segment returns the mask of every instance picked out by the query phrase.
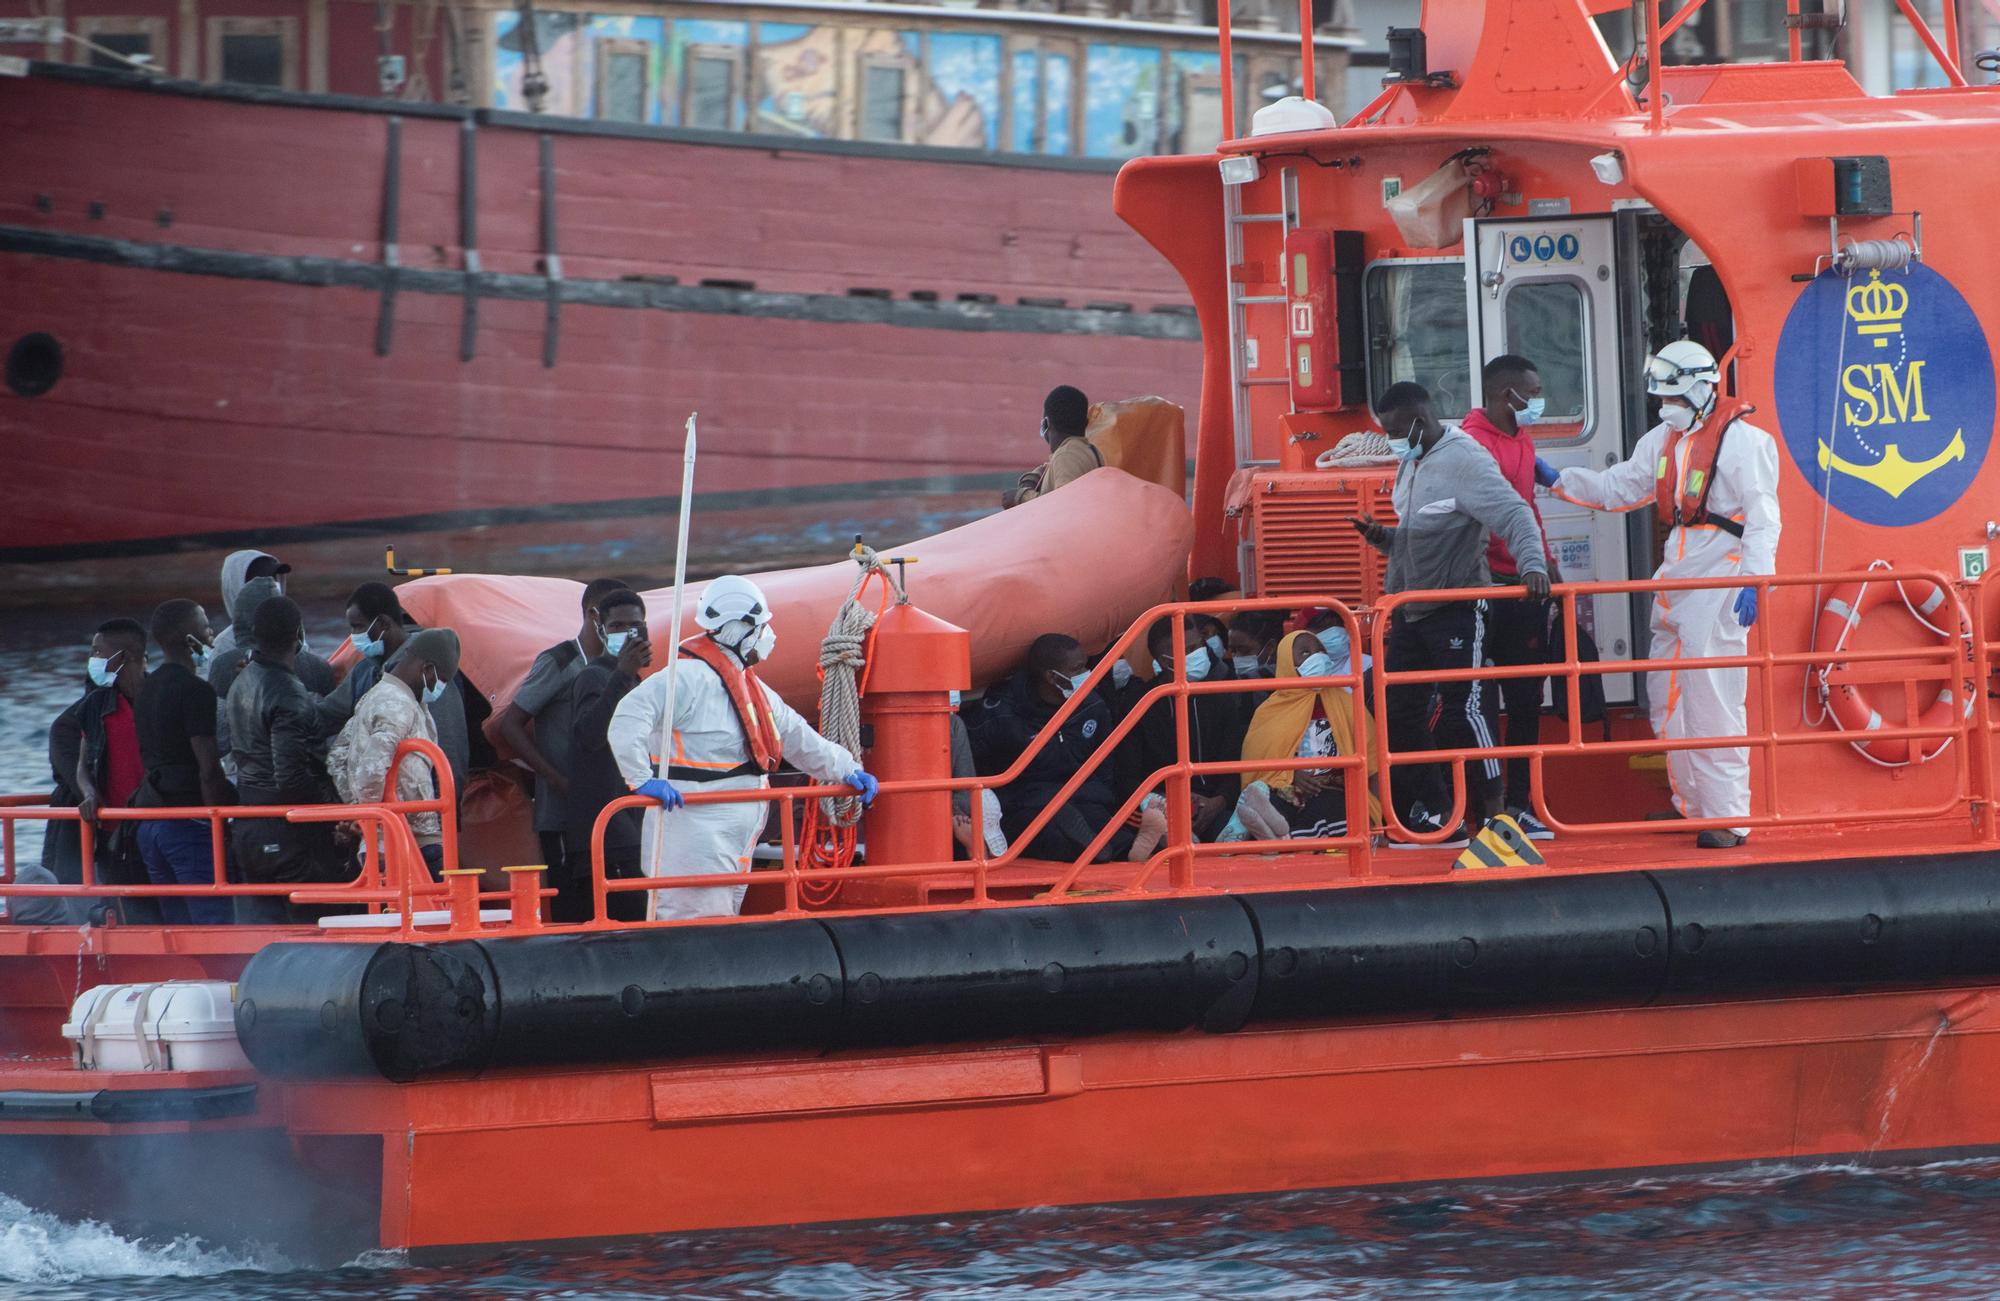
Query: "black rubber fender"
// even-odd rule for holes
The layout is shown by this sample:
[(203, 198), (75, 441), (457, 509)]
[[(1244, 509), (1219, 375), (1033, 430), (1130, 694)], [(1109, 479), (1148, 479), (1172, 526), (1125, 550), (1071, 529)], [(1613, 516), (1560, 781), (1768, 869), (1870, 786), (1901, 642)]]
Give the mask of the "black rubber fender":
[(1243, 1025), (1256, 998), (1256, 934), (1236, 897), (1009, 907), (942, 913), (822, 918), (839, 951), (846, 984), (842, 1045), (857, 1047), (1128, 1031), (1233, 1030)]
[(254, 954), (238, 980), (235, 1009), (236, 1032), (250, 1061), (261, 1071), (275, 1076), (318, 1077), (375, 1073), (404, 1082), (440, 1070), (476, 1070), (484, 1065), (494, 1046), (500, 1016), (494, 974), (476, 945), (321, 943), (274, 943)]
[(779, 1049), (817, 1054), (833, 1047), (841, 1022), (840, 964), (834, 945), (816, 920), (804, 919), (497, 938), (475, 942), (496, 975), (501, 993), (501, 1020), (487, 1063), (494, 1066), (692, 1057), (725, 1052)]
[(1323, 1020), (1392, 1012), (1439, 1014), (1480, 1009), (1535, 1006), (1642, 1005), (1657, 996), (1665, 981), (1668, 962), (1667, 915), (1658, 893), (1643, 873), (1622, 873), (1482, 882), (1459, 879), (1430, 883), (1240, 895), (1259, 929), (1261, 976), (1252, 1022)]
[(1988, 854), (1734, 866), (1650, 872), (1667, 904), (1673, 931), (1666, 995), (1672, 999), (1921, 985), (2000, 975), (2000, 855)]

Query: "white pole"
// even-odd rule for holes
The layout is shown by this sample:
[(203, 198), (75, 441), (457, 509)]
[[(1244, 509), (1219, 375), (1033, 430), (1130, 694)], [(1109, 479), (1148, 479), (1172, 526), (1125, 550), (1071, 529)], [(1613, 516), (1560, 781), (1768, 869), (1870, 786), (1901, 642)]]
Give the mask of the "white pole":
[[(688, 546), (695, 466), (697, 456), (696, 413), (690, 413), (686, 426), (671, 618), (664, 671), (668, 674), (656, 776), (664, 780), (668, 777), (675, 736), (674, 722), (676, 708), (678, 647), (683, 616)], [(653, 876), (662, 875), (667, 810), (663, 807), (657, 811), (653, 853)], [(654, 918), (659, 892), (648, 891), (648, 921)]]

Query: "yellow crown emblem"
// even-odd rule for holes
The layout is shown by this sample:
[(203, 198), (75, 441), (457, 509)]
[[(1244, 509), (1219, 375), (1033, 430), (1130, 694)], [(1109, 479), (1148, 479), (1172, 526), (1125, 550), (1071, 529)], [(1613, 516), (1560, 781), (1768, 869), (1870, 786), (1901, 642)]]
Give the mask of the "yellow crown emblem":
[(1846, 312), (1857, 324), (1857, 333), (1872, 337), (1875, 348), (1887, 347), (1887, 335), (1900, 332), (1902, 318), (1909, 308), (1908, 291), (1899, 284), (1882, 282), (1879, 271), (1870, 271), (1868, 283), (1851, 287), (1846, 294)]

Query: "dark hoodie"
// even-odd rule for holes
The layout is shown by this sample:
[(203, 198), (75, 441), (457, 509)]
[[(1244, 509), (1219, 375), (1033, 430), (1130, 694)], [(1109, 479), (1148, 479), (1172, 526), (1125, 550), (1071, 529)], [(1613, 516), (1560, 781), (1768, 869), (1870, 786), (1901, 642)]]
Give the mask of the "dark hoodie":
[[(227, 700), (231, 686), (249, 659), (254, 645), (252, 622), (256, 610), (265, 601), (279, 594), (276, 580), (268, 576), (254, 579), (242, 585), (230, 610), (234, 643), (228, 650), (217, 650), (209, 666), (208, 680), (218, 699), (217, 745), (226, 774), (233, 782), (237, 775), (230, 737)], [(326, 695), (335, 688), (335, 675), (328, 662), (310, 651), (300, 650), (293, 668), (308, 692), (317, 697)]]
[[(996, 789), (1002, 808), (1002, 828), (1010, 841), (1017, 841), (1024, 830), (1099, 747), (1112, 728), (1111, 710), (1094, 691), (1046, 742), (1015, 780)], [(1028, 670), (1022, 669), (986, 693), (971, 739), (980, 774), (995, 775), (1013, 763), (1045, 728), (1057, 710), (1031, 689)], [(1023, 851), (1029, 857), (1073, 862), (1111, 818), (1117, 803), (1108, 756), (1083, 782)], [(1132, 831), (1120, 827), (1097, 855), (1098, 862), (1121, 858), (1131, 845)]]

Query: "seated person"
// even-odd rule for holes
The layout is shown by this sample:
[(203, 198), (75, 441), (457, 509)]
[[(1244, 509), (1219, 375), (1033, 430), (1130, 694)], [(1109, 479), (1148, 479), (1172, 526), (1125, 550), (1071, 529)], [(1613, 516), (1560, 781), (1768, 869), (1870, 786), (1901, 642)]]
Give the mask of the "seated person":
[(1002, 509), (1008, 509), (1053, 491), (1104, 465), (1104, 458), (1085, 436), (1090, 414), (1089, 401), (1081, 391), (1071, 386), (1063, 385), (1051, 390), (1045, 399), (1040, 435), (1050, 449), (1050, 456), (1042, 465), (1021, 475), (1016, 486), (1002, 494)]
[[(1253, 709), (1248, 694), (1238, 693), (1191, 695), (1188, 712), (1189, 756), (1196, 762), (1223, 762), (1238, 759)], [(1117, 775), (1121, 797), (1141, 788), (1155, 772), (1178, 763), (1179, 750), (1174, 701), (1165, 697), (1154, 702), (1119, 747)], [(1147, 644), (1153, 658), (1154, 682), (1134, 682), (1126, 690), (1128, 711), (1159, 681), (1182, 676), (1192, 682), (1233, 679), (1233, 669), (1199, 636), (1198, 616), (1190, 616), (1185, 623), (1186, 659), (1177, 661), (1173, 648), (1173, 624), (1164, 618), (1148, 629)], [(1220, 832), (1234, 808), (1241, 783), (1237, 774), (1211, 774), (1191, 778), (1193, 832), (1199, 839), (1212, 839)]]
[[(459, 641), (450, 629), (426, 629), (408, 638), (396, 663), (384, 671), (361, 698), (329, 750), (326, 767), (344, 803), (363, 804), (381, 801), (396, 749), (406, 740), (421, 739), (437, 745), (439, 737), (430, 709), (458, 670)], [(412, 756), (397, 767), (394, 797), (397, 803), (437, 799), (438, 787), (429, 762)], [(434, 879), (441, 879), (444, 862), (441, 818), (435, 811), (406, 815), (425, 863)]]
[[(1022, 669), (986, 692), (977, 727), (969, 728), (979, 773), (991, 775), (1002, 773), (1029, 749), (1063, 703), (1077, 691), (1088, 675), (1083, 649), (1075, 638), (1052, 632), (1032, 642)], [(1004, 834), (1014, 843), (1077, 771), (1090, 761), (1112, 727), (1111, 711), (1100, 694), (1095, 692), (1041, 746), (1016, 779), (998, 788)], [(1118, 806), (1107, 755), (1024, 848), (1027, 857), (1074, 862), (1109, 821)], [(1099, 862), (1123, 858), (1134, 849), (1134, 827), (1118, 827), (1095, 856)]]
[(1278, 611), (1251, 610), (1240, 613), (1229, 627), (1225, 643), (1232, 671), (1238, 679), (1275, 677), (1277, 646), (1284, 633), (1284, 616)]
[[(961, 713), (961, 693), (955, 690), (950, 693), (953, 712), (950, 719), (951, 775), (955, 780), (978, 776), (969, 732)], [(1002, 828), (1002, 811), (997, 794), (990, 788), (979, 792), (982, 797), (980, 834), (991, 858), (1006, 853), (1008, 843)], [(975, 827), (971, 813), (972, 790), (952, 791), (953, 833), (962, 857), (972, 858)]]
[[(1282, 689), (1286, 679), (1335, 675), (1349, 668), (1330, 654), (1317, 636), (1297, 631), (1284, 637), (1277, 655), (1278, 688), (1255, 713), (1242, 747), (1243, 760), (1269, 760), (1354, 754), (1357, 734), (1369, 729), (1369, 715), (1345, 688)], [(1245, 774), (1246, 787), (1222, 840), (1274, 840), (1347, 835), (1345, 769), (1256, 770)], [(1380, 818), (1380, 805), (1371, 783), (1368, 797), (1371, 825)], [(1372, 749), (1367, 760), (1371, 778), (1379, 766)]]

